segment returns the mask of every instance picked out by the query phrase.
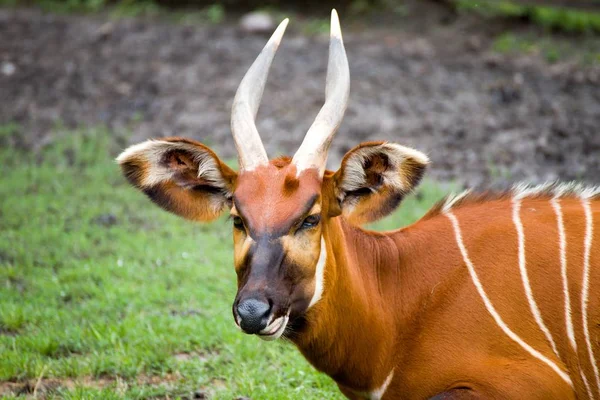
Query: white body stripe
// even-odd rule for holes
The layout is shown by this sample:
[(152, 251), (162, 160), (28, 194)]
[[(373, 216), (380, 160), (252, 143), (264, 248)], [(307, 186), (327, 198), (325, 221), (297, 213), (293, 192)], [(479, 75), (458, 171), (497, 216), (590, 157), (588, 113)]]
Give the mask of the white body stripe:
[(394, 374), (394, 370), (392, 370), (382, 385), (382, 386), (375, 390), (369, 393), (367, 397), (370, 400), (380, 400), (383, 396), (392, 380)]
[(325, 239), (321, 236), (321, 248), (319, 258), (316, 266), (315, 277), (315, 287), (313, 295), (309, 304), (308, 308), (310, 308), (320, 300), (322, 296), (324, 288), (324, 273), (327, 255)]
[(383, 383), (380, 387), (369, 392), (367, 391), (362, 392), (360, 391), (351, 391), (356, 395), (367, 400), (381, 400), (392, 380), (394, 375), (394, 368), (392, 370)]
[(594, 355), (589, 331), (588, 320), (589, 283), (590, 265), (590, 254), (592, 245), (593, 231), (593, 219), (589, 201), (588, 199), (584, 198), (582, 202), (585, 213), (586, 227), (585, 231), (584, 248), (583, 273), (583, 278), (581, 299), (582, 307), (582, 314), (583, 330), (589, 356), (595, 377), (597, 387), (600, 393), (600, 381), (598, 367)]
[(518, 344), (532, 356), (547, 365), (563, 379), (567, 383), (571, 386), (573, 385), (569, 375), (562, 370), (552, 361), (526, 343), (506, 325), (494, 307), (487, 295), (478, 277), (474, 267), (468, 255), (467, 250), (463, 242), (460, 227), (457, 219), (453, 213), (449, 212), (445, 214), (451, 222), (453, 227), (457, 243), (472, 280), (479, 294), (482, 299), (487, 310), (497, 324), (508, 337)]
[[(561, 274), (563, 286), (563, 291), (565, 299), (565, 316), (567, 336), (573, 350), (577, 353), (577, 345), (575, 337), (572, 317), (570, 297), (568, 282), (567, 265), (567, 243), (562, 210), (559, 198), (555, 197), (550, 202), (556, 215), (559, 239), (559, 245), (561, 269)], [(586, 389), (587, 394), (589, 399), (594, 399), (589, 383), (584, 372), (580, 366), (580, 375)]]
[(556, 215), (559, 239), (559, 245), (561, 269), (561, 275), (565, 300), (565, 319), (567, 336), (572, 347), (575, 352), (577, 351), (577, 346), (574, 332), (568, 281), (567, 266), (567, 244), (562, 211), (558, 198), (554, 198), (550, 201)]
[(556, 345), (550, 332), (543, 320), (540, 310), (533, 296), (526, 266), (525, 247), (525, 241), (524, 230), (520, 216), (521, 203), (519, 198), (514, 198), (512, 202), (513, 204), (513, 209), (512, 218), (516, 228), (518, 240), (518, 254), (519, 268), (526, 296), (533, 316), (536, 322), (546, 337), (556, 355), (560, 358)]
[(581, 366), (580, 368), (580, 375), (585, 386), (588, 397), (588, 398), (593, 400), (594, 398), (591, 388), (587, 379), (585, 375), (581, 369)]

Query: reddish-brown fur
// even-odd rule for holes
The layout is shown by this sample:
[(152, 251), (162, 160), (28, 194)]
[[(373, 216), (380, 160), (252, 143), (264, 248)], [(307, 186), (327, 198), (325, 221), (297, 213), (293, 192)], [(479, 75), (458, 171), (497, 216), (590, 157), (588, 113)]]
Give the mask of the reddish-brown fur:
[[(566, 334), (557, 219), (550, 202), (552, 195), (549, 190), (522, 199), (520, 215), (525, 237), (525, 254), (532, 291), (542, 316), (557, 345), (558, 357), (534, 320), (525, 293), (519, 269), (517, 234), (512, 216), (512, 194), (478, 197), (469, 195), (449, 209), (459, 222), (465, 249), (491, 302), (510, 330), (569, 375), (572, 387), (551, 369), (506, 335), (489, 313), (469, 273), (446, 210), (440, 204), (416, 224), (390, 233), (369, 232), (356, 226), (355, 221), (373, 220), (392, 211), (399, 199), (418, 182), (425, 167), (409, 157), (398, 172), (407, 184), (402, 190), (378, 179), (389, 166), (381, 153), (363, 163), (368, 190), (356, 192), (350, 209), (338, 191), (346, 164), (335, 174), (327, 172), (321, 181), (316, 170), (303, 171), (296, 179), (296, 168), (283, 158), (238, 176), (218, 161), (224, 179), (233, 184), (228, 195), (235, 204), (235, 213), (243, 215), (246, 230), (234, 234), (236, 269), (242, 269), (252, 243), (249, 230), (260, 232), (294, 231), (291, 221), (304, 217), (300, 210), (314, 195), (318, 198), (313, 210), (321, 210), (321, 225), (302, 234), (279, 232), (284, 250), (299, 268), (296, 289), (290, 296), (310, 296), (315, 287), (311, 279), (318, 254), (316, 246), (322, 235), (326, 245), (325, 289), (320, 300), (302, 316), (305, 322), (300, 332), (289, 337), (316, 368), (331, 376), (350, 399), (371, 398), (394, 371), (382, 399), (585, 399), (589, 397), (581, 376), (586, 376), (595, 398), (600, 397), (582, 327), (581, 297), (583, 276), (585, 217), (581, 199), (572, 194), (560, 198), (567, 241), (567, 258), (572, 314), (578, 351), (573, 351)], [(135, 180), (147, 171), (143, 156), (135, 154), (121, 164), (132, 183), (160, 199), (169, 198), (169, 210), (192, 219), (207, 219), (202, 196), (195, 200), (179, 186), (185, 185), (168, 180), (148, 189)], [(590, 261), (590, 290), (588, 316), (593, 352), (597, 352), (600, 316), (600, 200), (597, 195), (591, 200), (594, 233)], [(175, 206), (183, 197), (186, 206)], [(247, 283), (240, 277), (240, 289)], [(375, 142), (364, 146), (380, 146)]]
[(281, 168), (270, 164), (250, 172), (245, 172), (239, 175), (235, 189), (236, 204), (243, 208), (243, 213), (252, 229), (263, 231), (277, 230), (288, 223), (293, 217), (297, 217), (300, 210), (314, 195), (319, 194), (321, 181), (315, 170), (306, 171), (301, 177), (303, 179), (295, 179), (294, 188), (290, 188), (290, 181), (296, 174), (295, 166), (289, 165)]
[[(591, 381), (594, 377), (584, 345), (579, 304), (583, 244), (582, 209), (579, 201), (574, 198), (563, 202), (569, 240), (570, 281), (572, 285), (573, 311), (580, 354), (574, 354), (569, 347), (564, 328), (563, 308), (555, 218), (547, 199), (524, 200), (523, 222), (529, 243), (527, 255), (532, 286), (542, 313), (557, 341), (563, 362), (555, 357), (531, 316), (518, 271), (516, 233), (512, 224), (510, 200), (466, 204), (454, 211), (463, 228), (463, 238), (488, 294), (509, 326), (530, 344), (570, 373), (575, 385), (573, 390), (549, 368), (528, 354), (501, 331), (486, 310), (472, 283), (454, 239), (449, 221), (440, 214), (398, 231), (385, 234), (363, 231), (337, 219), (331, 220), (324, 231), (336, 260), (327, 263), (326, 280), (334, 283), (314, 312), (328, 317), (313, 316), (314, 330), (297, 342), (303, 354), (318, 368), (333, 376), (349, 398), (360, 398), (356, 391), (368, 391), (379, 386), (394, 368), (394, 377), (385, 394), (384, 399), (425, 399), (455, 387), (468, 387), (476, 390), (479, 398), (512, 399), (561, 399), (588, 398), (579, 374), (579, 363)], [(597, 251), (593, 254), (590, 305), (592, 337), (597, 338), (600, 319), (598, 295), (594, 295), (600, 282), (598, 271), (600, 256)], [(594, 220), (600, 221), (600, 202), (594, 201)], [(593, 226), (600, 232), (600, 222)]]

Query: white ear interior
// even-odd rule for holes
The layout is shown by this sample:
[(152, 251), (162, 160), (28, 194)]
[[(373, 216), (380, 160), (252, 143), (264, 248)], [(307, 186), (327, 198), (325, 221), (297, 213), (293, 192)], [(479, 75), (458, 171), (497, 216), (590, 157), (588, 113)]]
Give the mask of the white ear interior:
[(382, 174), (383, 180), (383, 184), (396, 188), (401, 191), (410, 191), (409, 183), (400, 173), (402, 164), (408, 160), (413, 160), (418, 163), (425, 165), (429, 164), (429, 158), (421, 152), (411, 148), (392, 143), (384, 143), (376, 146), (367, 146), (354, 150), (345, 163), (344, 168), (343, 176), (340, 188), (343, 192), (348, 192), (364, 188), (366, 184), (366, 175), (364, 166), (368, 159), (377, 154), (383, 154), (387, 156), (391, 167)]
[(141, 160), (148, 163), (148, 168), (147, 172), (140, 183), (141, 187), (150, 187), (165, 181), (171, 179), (174, 173), (163, 161), (165, 155), (169, 152), (179, 150), (184, 151), (192, 155), (194, 164), (198, 166), (197, 176), (209, 182), (215, 187), (226, 188), (224, 180), (217, 162), (210, 153), (189, 143), (181, 142), (175, 142), (156, 140), (147, 140), (147, 141), (131, 146), (124, 151), (117, 157), (116, 161), (121, 164), (128, 162), (128, 161)]

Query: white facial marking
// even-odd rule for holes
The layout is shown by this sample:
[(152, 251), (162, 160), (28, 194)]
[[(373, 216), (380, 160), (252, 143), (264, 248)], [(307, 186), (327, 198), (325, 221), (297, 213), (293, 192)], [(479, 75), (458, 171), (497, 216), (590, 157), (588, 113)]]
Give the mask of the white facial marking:
[(321, 237), (321, 246), (319, 258), (316, 266), (315, 277), (315, 286), (314, 293), (308, 307), (309, 309), (321, 299), (323, 293), (324, 287), (324, 273), (327, 255), (326, 248), (326, 244), (323, 237)]
[(585, 212), (586, 227), (585, 231), (584, 246), (583, 277), (581, 300), (583, 329), (584, 334), (590, 361), (592, 365), (595, 377), (597, 387), (600, 393), (600, 380), (598, 367), (594, 356), (588, 323), (589, 282), (590, 266), (590, 254), (592, 245), (593, 231), (593, 218), (589, 201), (585, 196), (582, 200), (583, 207)]
[(466, 265), (472, 280), (488, 312), (492, 316), (496, 323), (508, 337), (518, 344), (531, 355), (547, 365), (554, 371), (568, 384), (573, 388), (573, 384), (568, 374), (563, 371), (552, 361), (526, 343), (506, 325), (494, 307), (487, 295), (478, 277), (473, 264), (470, 259), (466, 248), (463, 242), (462, 236), (458, 220), (453, 213), (449, 212), (445, 214), (451, 222), (455, 235), (456, 241), (464, 261)]
[(512, 202), (513, 204), (513, 209), (512, 218), (517, 231), (518, 243), (518, 254), (519, 268), (526, 295), (531, 311), (536, 322), (546, 337), (556, 355), (560, 359), (556, 345), (550, 332), (544, 322), (537, 304), (533, 296), (532, 289), (530, 283), (526, 266), (525, 247), (525, 239), (524, 230), (520, 216), (520, 212), (521, 204), (520, 199), (515, 197)]

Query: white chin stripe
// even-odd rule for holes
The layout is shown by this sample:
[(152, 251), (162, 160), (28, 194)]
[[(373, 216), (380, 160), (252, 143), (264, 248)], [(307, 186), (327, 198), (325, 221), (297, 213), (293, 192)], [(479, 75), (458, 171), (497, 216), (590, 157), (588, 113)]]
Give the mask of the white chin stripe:
[(286, 328), (287, 324), (289, 320), (289, 313), (284, 316), (280, 317), (276, 319), (272, 322), (264, 329), (260, 332), (259, 332), (258, 336), (262, 339), (266, 341), (272, 341), (278, 339), (282, 335)]
[(321, 244), (320, 255), (316, 266), (315, 277), (315, 286), (314, 293), (308, 307), (309, 309), (321, 299), (323, 293), (324, 287), (324, 272), (326, 261), (327, 255), (326, 248), (326, 244), (323, 237), (321, 237)]

